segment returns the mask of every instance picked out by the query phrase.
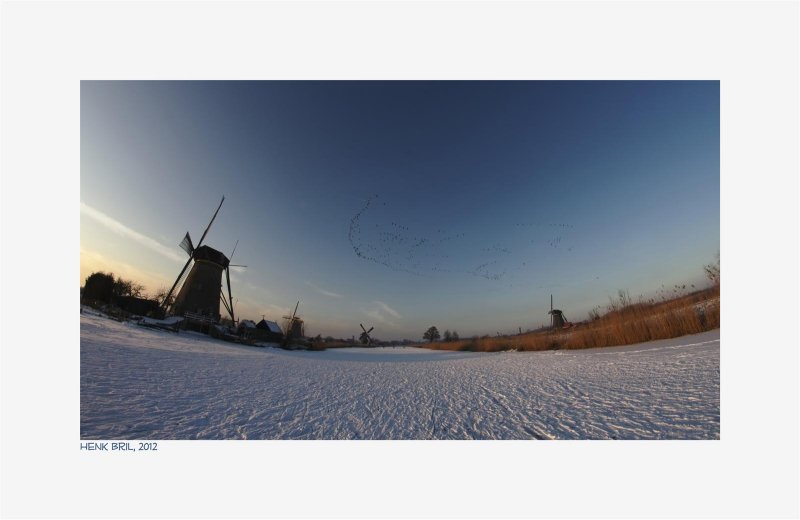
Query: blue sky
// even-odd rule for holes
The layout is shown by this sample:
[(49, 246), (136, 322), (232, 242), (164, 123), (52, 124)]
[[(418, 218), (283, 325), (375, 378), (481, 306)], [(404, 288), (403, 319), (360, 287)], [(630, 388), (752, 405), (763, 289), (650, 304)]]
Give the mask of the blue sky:
[(277, 319), (298, 300), (309, 333), (349, 337), (359, 333), (358, 323), (374, 327), (378, 339), (418, 338), (429, 325), (458, 331), (462, 336), (531, 329), (548, 321), (550, 293), (569, 319), (579, 320), (622, 288), (634, 296), (651, 296), (663, 285), (704, 284), (702, 265), (713, 261), (719, 248), (719, 83), (715, 81), (615, 82), (434, 82), (81, 82), (81, 283), (92, 270), (101, 269), (139, 280), (152, 291), (172, 284), (186, 256), (177, 246), (187, 229), (197, 242), (223, 193), (227, 198), (205, 242), (229, 255), (238, 239), (234, 262), (249, 266), (233, 273), (233, 291), (240, 317)]

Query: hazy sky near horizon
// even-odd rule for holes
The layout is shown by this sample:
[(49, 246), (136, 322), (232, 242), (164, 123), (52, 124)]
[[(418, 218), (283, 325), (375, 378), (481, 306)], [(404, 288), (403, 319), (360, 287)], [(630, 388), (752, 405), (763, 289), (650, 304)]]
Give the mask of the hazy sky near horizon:
[(226, 200), (204, 243), (229, 255), (239, 239), (233, 262), (249, 266), (231, 273), (239, 317), (277, 319), (298, 301), (310, 335), (357, 336), (362, 322), (380, 339), (418, 338), (430, 324), (467, 335), (517, 332), (548, 322), (550, 293), (569, 319), (580, 320), (595, 306), (604, 306), (619, 289), (651, 297), (663, 286), (705, 284), (702, 266), (713, 261), (719, 249), (719, 82), (713, 81), (591, 82), (420, 81), (108, 82), (81, 82), (81, 283), (93, 270), (104, 270), (143, 282), (150, 291), (171, 285), (187, 257), (178, 245), (187, 229), (196, 243), (224, 193)]

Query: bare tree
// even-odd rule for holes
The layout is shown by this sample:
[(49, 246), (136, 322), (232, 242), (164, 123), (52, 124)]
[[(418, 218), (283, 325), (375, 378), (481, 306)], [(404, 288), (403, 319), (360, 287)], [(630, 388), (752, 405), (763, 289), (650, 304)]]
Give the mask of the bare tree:
[(124, 296), (141, 297), (144, 293), (145, 289), (143, 285), (130, 280), (126, 280), (120, 277), (119, 277), (114, 280), (113, 294), (116, 296)]
[(426, 339), (430, 341), (428, 342), (432, 342), (440, 338), (440, 334), (438, 330), (435, 326), (431, 326), (423, 335), (423, 339)]
[[(153, 297), (156, 300), (161, 304), (167, 296), (169, 289), (162, 285), (158, 290)], [(171, 306), (175, 300), (175, 295), (174, 293), (170, 295), (169, 299), (166, 303), (167, 307)]]

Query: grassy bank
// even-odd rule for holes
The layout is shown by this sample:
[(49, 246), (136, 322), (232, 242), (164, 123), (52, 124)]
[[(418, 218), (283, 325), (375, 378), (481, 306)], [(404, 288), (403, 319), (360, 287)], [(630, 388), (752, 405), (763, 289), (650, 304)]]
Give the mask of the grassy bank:
[(424, 343), (419, 346), (429, 349), (486, 352), (493, 352), (509, 350), (528, 351), (537, 351), (553, 349), (578, 349), (633, 344), (652, 340), (665, 339), (716, 329), (720, 327), (720, 289), (718, 284), (710, 288), (664, 301), (648, 301), (633, 303), (625, 292), (620, 292), (618, 299), (611, 301), (602, 315), (598, 308), (590, 314), (591, 318), (570, 328), (553, 331), (540, 331), (509, 336), (487, 337), (445, 342)]

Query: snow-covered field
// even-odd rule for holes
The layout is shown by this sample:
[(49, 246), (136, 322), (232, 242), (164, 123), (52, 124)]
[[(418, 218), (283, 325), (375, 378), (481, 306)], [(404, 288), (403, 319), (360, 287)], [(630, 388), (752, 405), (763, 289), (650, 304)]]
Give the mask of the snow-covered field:
[(720, 352), (719, 331), (638, 345), (587, 350), (528, 353), (460, 353), (411, 348), (334, 349), (317, 353), (241, 346), (212, 339), (199, 334), (161, 332), (88, 314), (81, 314), (81, 439), (718, 439), (720, 435)]

